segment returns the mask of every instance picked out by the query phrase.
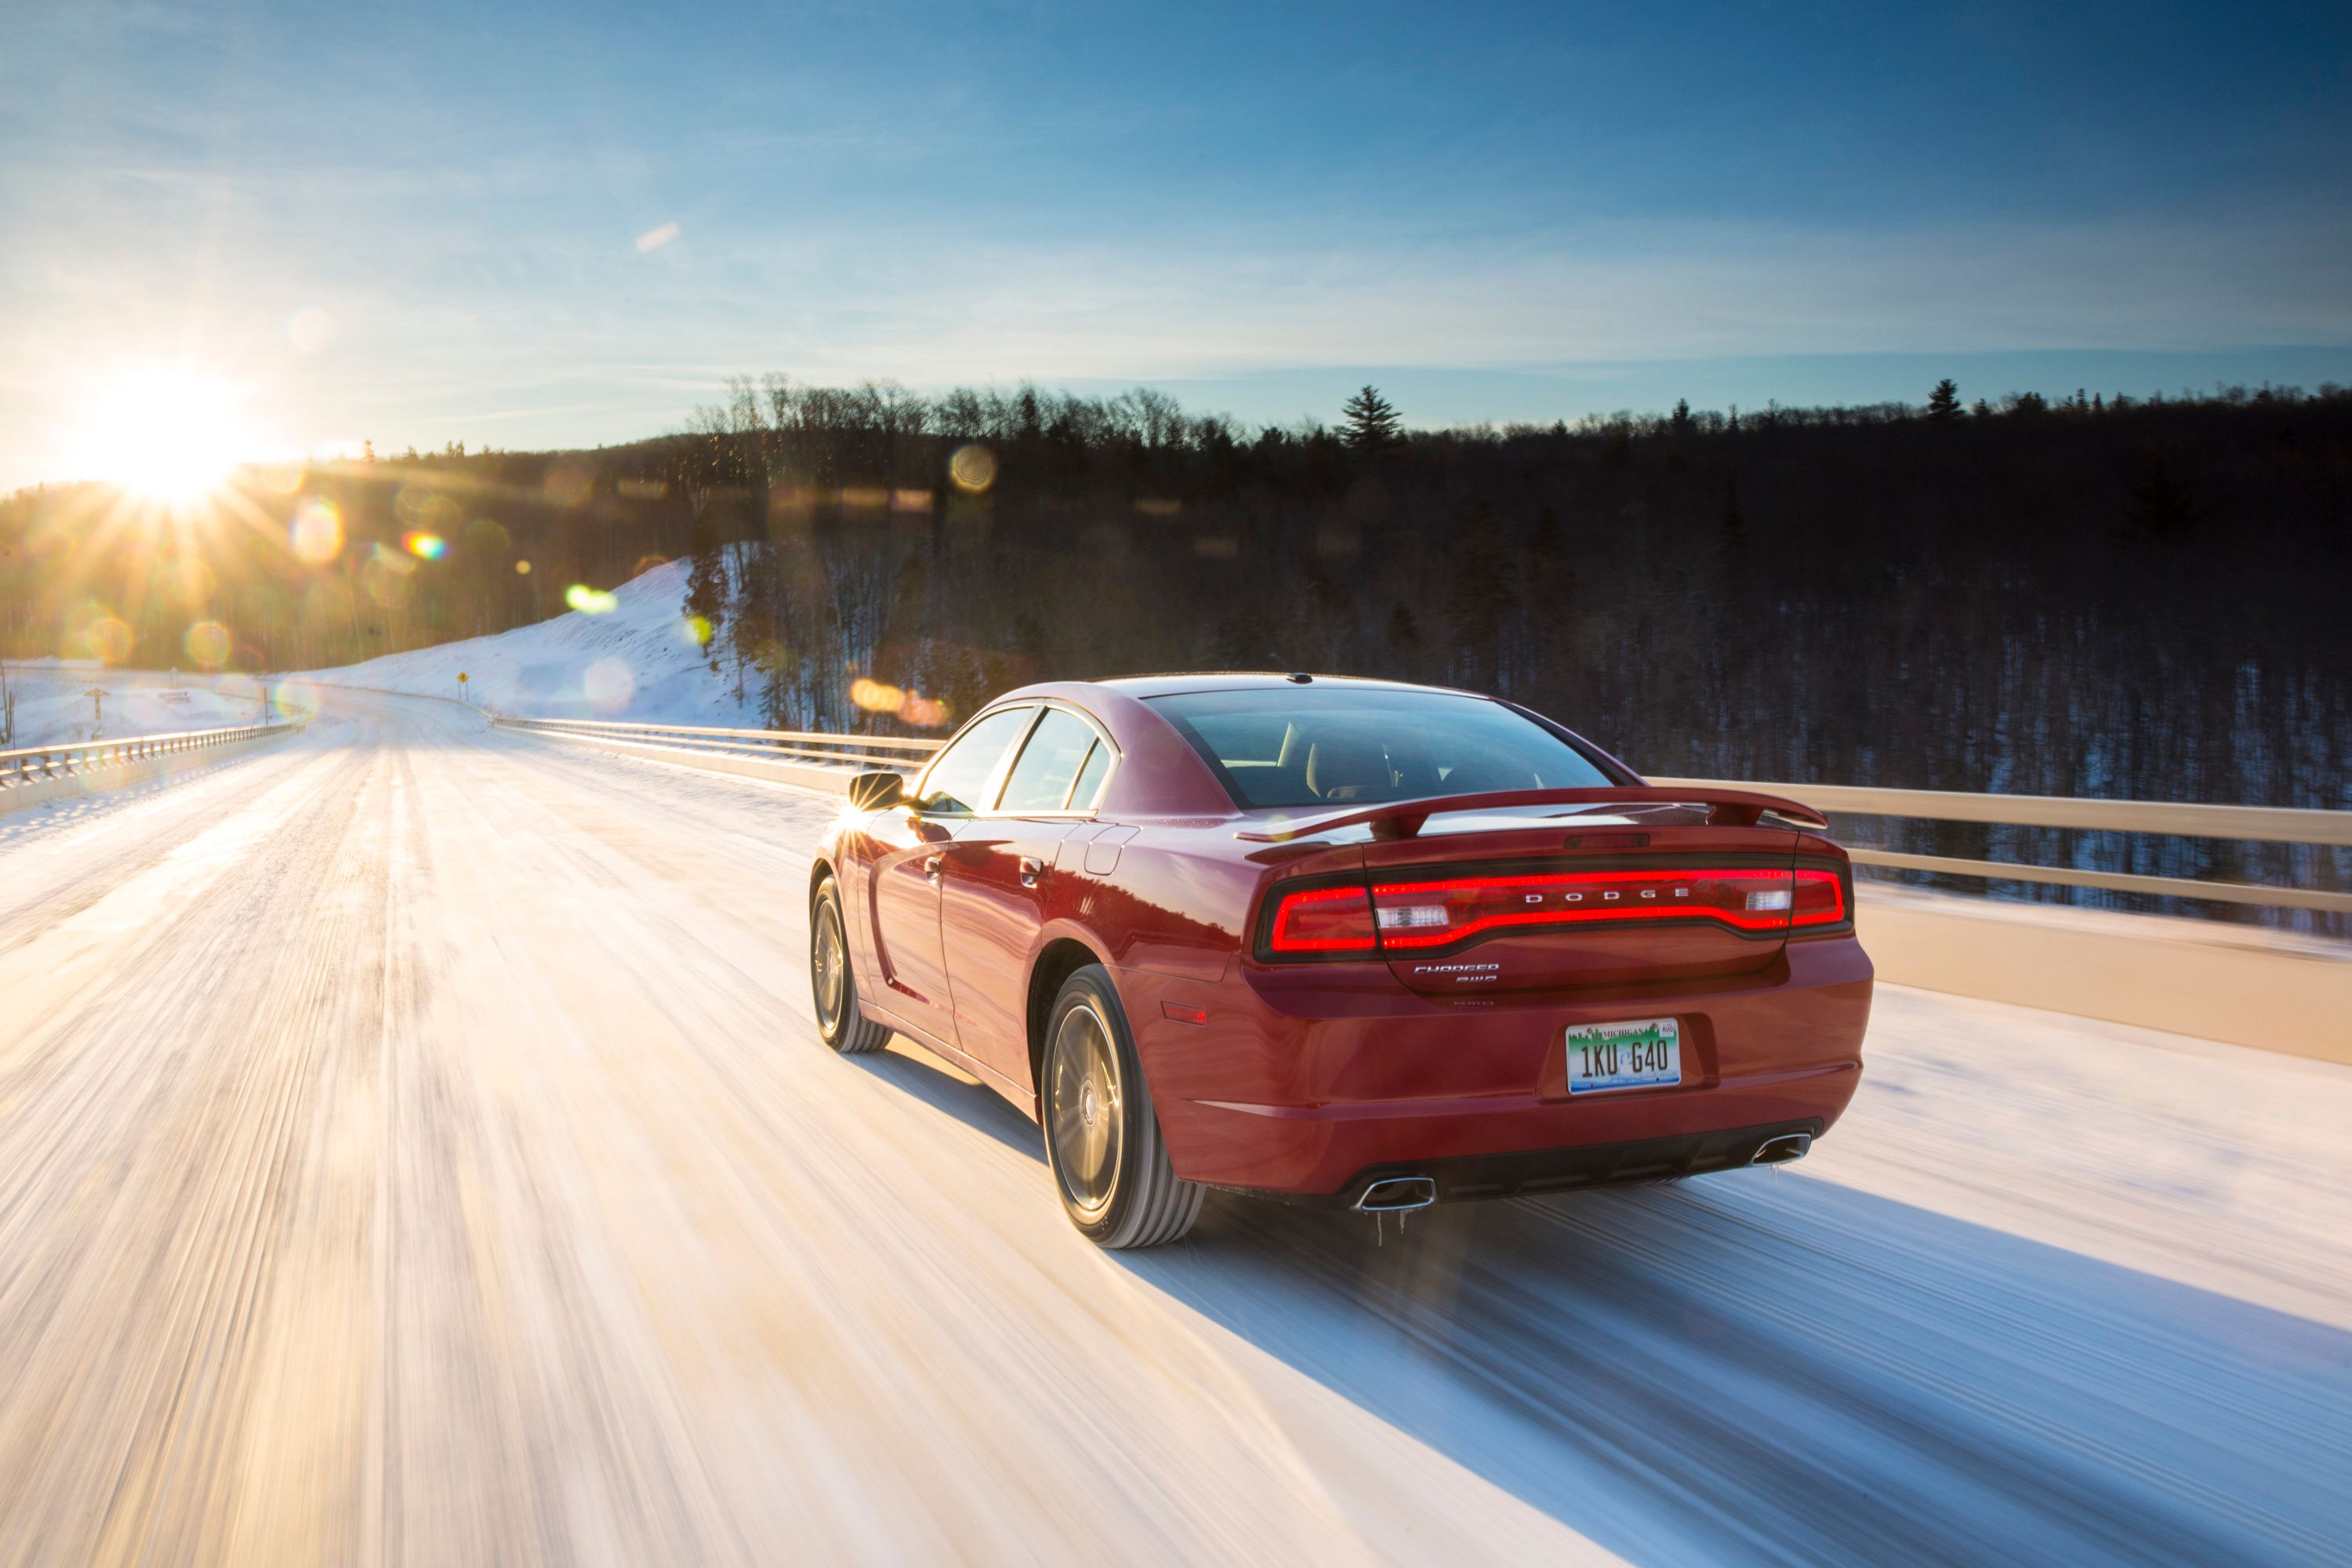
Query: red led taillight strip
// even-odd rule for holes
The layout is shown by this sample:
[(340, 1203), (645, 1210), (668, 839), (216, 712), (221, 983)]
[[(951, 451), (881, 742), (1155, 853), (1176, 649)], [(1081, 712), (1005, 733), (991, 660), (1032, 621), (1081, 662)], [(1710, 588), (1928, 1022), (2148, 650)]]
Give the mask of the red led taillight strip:
[(1417, 951), (1454, 944), (1483, 932), (1511, 928), (1574, 925), (1650, 920), (1708, 920), (1742, 932), (1765, 934), (1803, 925), (1833, 923), (1843, 919), (1843, 892), (1834, 871), (1792, 873), (1772, 868), (1721, 868), (1537, 874), (1376, 884), (1373, 890), (1379, 939), (1384, 950)]
[(1376, 883), (1369, 892), (1358, 886), (1323, 887), (1283, 895), (1276, 908), (1266, 945), (1270, 956), (1334, 955), (1424, 951), (1450, 946), (1495, 931), (1659, 920), (1708, 920), (1736, 931), (1759, 935), (1841, 923), (1848, 917), (1843, 879), (1835, 870), (1756, 868), (1713, 868), (1507, 875)]

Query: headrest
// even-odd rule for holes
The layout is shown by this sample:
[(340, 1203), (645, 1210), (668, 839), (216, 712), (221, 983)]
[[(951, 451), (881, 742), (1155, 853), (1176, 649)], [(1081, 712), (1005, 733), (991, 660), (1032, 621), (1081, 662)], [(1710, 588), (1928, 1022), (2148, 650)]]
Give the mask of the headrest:
[(1315, 741), (1309, 751), (1305, 777), (1306, 785), (1319, 798), (1328, 800), (1356, 799), (1367, 792), (1386, 792), (1394, 783), (1382, 745), (1367, 737), (1344, 735)]

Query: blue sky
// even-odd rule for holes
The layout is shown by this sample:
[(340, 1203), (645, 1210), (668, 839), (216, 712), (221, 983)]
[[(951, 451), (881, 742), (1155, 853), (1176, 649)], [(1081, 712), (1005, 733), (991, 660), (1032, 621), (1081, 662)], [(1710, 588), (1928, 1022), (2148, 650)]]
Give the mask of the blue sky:
[(674, 429), (732, 373), (1109, 386), (1149, 381), (1252, 421), (1329, 417), (1354, 384), (1377, 378), (1416, 424), (1545, 418), (1619, 408), (1915, 399), (1947, 372), (1970, 395), (2352, 379), (2352, 7), (2283, 6), (984, 5), (365, 7), (115, 5), (9, 6), (0, 100), (0, 486), (57, 477), (85, 385), (134, 362), (185, 361), (241, 388), (244, 426), (275, 444), (591, 444)]

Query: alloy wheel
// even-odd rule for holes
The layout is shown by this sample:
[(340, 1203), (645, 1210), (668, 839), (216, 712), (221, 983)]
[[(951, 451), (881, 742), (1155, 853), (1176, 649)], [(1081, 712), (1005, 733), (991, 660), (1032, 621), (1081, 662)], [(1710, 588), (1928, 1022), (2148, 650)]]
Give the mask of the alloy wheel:
[(1056, 1169), (1072, 1203), (1084, 1212), (1100, 1213), (1117, 1194), (1124, 1150), (1124, 1103), (1115, 1049), (1105, 1024), (1092, 1006), (1082, 1004), (1065, 1013), (1055, 1040), (1050, 1094)]

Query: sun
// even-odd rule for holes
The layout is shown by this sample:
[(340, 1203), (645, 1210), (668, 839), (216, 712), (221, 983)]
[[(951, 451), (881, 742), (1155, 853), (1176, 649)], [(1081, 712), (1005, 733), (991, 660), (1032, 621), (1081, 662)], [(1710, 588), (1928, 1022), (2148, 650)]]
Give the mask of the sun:
[(141, 366), (124, 370), (101, 385), (89, 403), (73, 437), (78, 474), (111, 483), (144, 500), (170, 506), (191, 506), (219, 489), (250, 445), (250, 434), (242, 420), (243, 392), (228, 383), (181, 366)]

